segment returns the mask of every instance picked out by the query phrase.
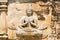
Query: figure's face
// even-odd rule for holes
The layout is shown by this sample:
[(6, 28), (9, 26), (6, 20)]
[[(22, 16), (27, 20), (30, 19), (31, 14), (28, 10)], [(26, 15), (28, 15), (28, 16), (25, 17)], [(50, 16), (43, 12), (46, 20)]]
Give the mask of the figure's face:
[(28, 10), (26, 11), (27, 15), (27, 16), (31, 16), (32, 14), (32, 10)]

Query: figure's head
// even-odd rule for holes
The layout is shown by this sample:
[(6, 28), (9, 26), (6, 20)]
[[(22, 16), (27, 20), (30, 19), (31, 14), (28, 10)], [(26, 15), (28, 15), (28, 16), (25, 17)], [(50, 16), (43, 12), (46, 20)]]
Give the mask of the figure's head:
[(33, 9), (30, 7), (26, 9), (26, 13), (28, 17), (29, 16), (33, 15)]

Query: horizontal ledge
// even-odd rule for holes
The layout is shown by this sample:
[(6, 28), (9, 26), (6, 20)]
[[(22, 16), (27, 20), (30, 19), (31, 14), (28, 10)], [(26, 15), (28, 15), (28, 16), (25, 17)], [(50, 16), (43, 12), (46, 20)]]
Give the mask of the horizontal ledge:
[(8, 36), (0, 36), (0, 38), (8, 38)]

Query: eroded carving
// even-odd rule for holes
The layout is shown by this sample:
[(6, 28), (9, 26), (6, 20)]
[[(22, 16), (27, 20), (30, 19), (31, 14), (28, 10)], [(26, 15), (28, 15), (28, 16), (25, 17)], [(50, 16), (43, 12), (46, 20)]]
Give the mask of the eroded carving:
[[(23, 7), (21, 12), (21, 6), (20, 3), (13, 3), (13, 5), (11, 4), (11, 6), (13, 6), (13, 8), (11, 8), (11, 10), (9, 8), (10, 14), (8, 15), (10, 17), (10, 20), (13, 19), (15, 20), (14, 18), (17, 18), (17, 21), (21, 23), (18, 23), (18, 25), (16, 25), (17, 23), (15, 23), (15, 24), (11, 23), (12, 25), (9, 27), (9, 29), (15, 30), (17, 36), (17, 39), (20, 40), (21, 37), (21, 40), (31, 40), (32, 39), (35, 40), (36, 39), (37, 40), (36, 38), (42, 37), (40, 35), (42, 35), (43, 34), (44, 37), (42, 38), (43, 39), (43, 38), (47, 38), (47, 35), (49, 35), (50, 32), (49, 31), (51, 30), (49, 28), (47, 28), (47, 25), (48, 25), (48, 27), (49, 27), (49, 24), (48, 23), (51, 22), (49, 21), (50, 20), (49, 11), (50, 9), (48, 8), (46, 10), (44, 10), (45, 7), (42, 9), (44, 11), (44, 14), (43, 13), (40, 13), (40, 10), (39, 10), (39, 13), (37, 14), (37, 17), (35, 17), (35, 15), (33, 16), (33, 11), (32, 8), (27, 8), (26, 11), (25, 11), (25, 8), (26, 6), (24, 6), (24, 8)], [(38, 21), (42, 21), (43, 20), (43, 22), (40, 23), (37, 23)], [(33, 37), (31, 37), (32, 35), (37, 35), (35, 37), (33, 36)], [(50, 39), (49, 40), (51, 40), (53, 38), (49, 37)], [(24, 2), (22, 6), (26, 4)], [(25, 15), (25, 12), (26, 12), (27, 15)], [(13, 11), (11, 11), (14, 8), (14, 10)], [(30, 3), (27, 3), (27, 4), (30, 4)], [(37, 10), (37, 7), (36, 7), (36, 10)], [(46, 6), (45, 4), (44, 6)], [(44, 22), (46, 22), (45, 24)], [(48, 24), (46, 25), (46, 23)], [(42, 33), (42, 31), (44, 32)], [(24, 37), (23, 35), (25, 35)], [(31, 37), (31, 39), (29, 39)], [(15, 4), (17, 4), (15, 5)], [(12, 14), (10, 15), (10, 14)], [(24, 15), (22, 16), (22, 15)], [(37, 20), (39, 20), (37, 21)], [(41, 31), (41, 30), (43, 30)], [(47, 32), (45, 33), (45, 32)], [(46, 33), (48, 33), (46, 34)], [(26, 35), (28, 35), (26, 36)], [(24, 38), (26, 38), (24, 39)], [(38, 3), (39, 4), (39, 3)], [(49, 4), (49, 3), (48, 3)], [(33, 5), (33, 4), (32, 4)], [(48, 5), (47, 5), (48, 6)], [(30, 6), (29, 6), (30, 7)], [(14, 7), (15, 7), (15, 8)], [(24, 12), (25, 11), (25, 12)], [(23, 14), (22, 14), (23, 13)], [(18, 14), (18, 15), (17, 15)], [(22, 14), (22, 15), (21, 14)], [(11, 16), (12, 15), (12, 16)], [(21, 16), (21, 17), (20, 17)], [(38, 19), (37, 18), (38, 18)], [(46, 20), (45, 20), (46, 19)], [(9, 21), (10, 22), (10, 21)], [(46, 21), (47, 21), (47, 22)], [(38, 24), (39, 24), (39, 25)], [(37, 25), (38, 25), (38, 26)], [(46, 30), (45, 29), (46, 29)], [(48, 29), (48, 30), (47, 29)], [(21, 36), (22, 36), (22, 37)], [(29, 37), (28, 37), (29, 36)], [(37, 36), (38, 36), (38, 37)], [(40, 40), (41, 40), (41, 39)]]
[(41, 32), (40, 30), (36, 29), (37, 25), (37, 18), (33, 16), (33, 12), (32, 8), (29, 8), (26, 10), (27, 16), (22, 17), (21, 22), (22, 24), (19, 26), (23, 28), (19, 28), (23, 30), (24, 30), (25, 34), (27, 31), (27, 33), (30, 32), (33, 34), (42, 34), (42, 30)]
[[(24, 16), (20, 19), (21, 23), (20, 21), (21, 24), (16, 27), (14, 27), (15, 25), (13, 23), (12, 27), (8, 27), (11, 28), (9, 29), (16, 30), (17, 39), (20, 40), (19, 37), (29, 35), (27, 36), (35, 36), (39, 38), (40, 37), (42, 37), (42, 31), (37, 28), (37, 21), (38, 19), (34, 16), (33, 15), (33, 11), (31, 7), (30, 7), (26, 9), (26, 16)], [(25, 39), (29, 39), (27, 38), (29, 37), (25, 38)], [(35, 37), (33, 37), (33, 38), (34, 38)]]

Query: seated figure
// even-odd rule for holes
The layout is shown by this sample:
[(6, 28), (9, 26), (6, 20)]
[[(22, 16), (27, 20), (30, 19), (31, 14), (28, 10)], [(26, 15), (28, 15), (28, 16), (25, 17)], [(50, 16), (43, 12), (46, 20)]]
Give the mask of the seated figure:
[[(22, 33), (20, 34), (26, 34), (24, 33), (28, 34), (28, 33), (32, 34), (30, 33), (35, 34), (40, 34), (41, 36), (42, 32), (42, 31), (37, 29), (37, 19), (34, 15), (33, 17), (33, 12), (32, 8), (28, 8), (26, 11), (27, 16), (23, 16), (21, 19), (21, 24), (18, 29), (20, 29), (16, 31), (16, 34), (20, 33), (18, 34)], [(22, 31), (22, 32), (21, 33), (21, 31)]]
[(31, 35), (29, 34), (37, 35), (41, 35), (42, 33), (42, 31), (38, 29), (37, 28), (37, 19), (34, 15), (33, 17), (33, 12), (32, 8), (28, 8), (26, 11), (27, 16), (23, 16), (20, 21), (21, 21), (21, 24), (17, 27), (12, 29), (12, 28), (9, 29), (16, 30), (16, 35), (19, 35), (17, 36), (22, 35), (26, 35), (24, 34)]

